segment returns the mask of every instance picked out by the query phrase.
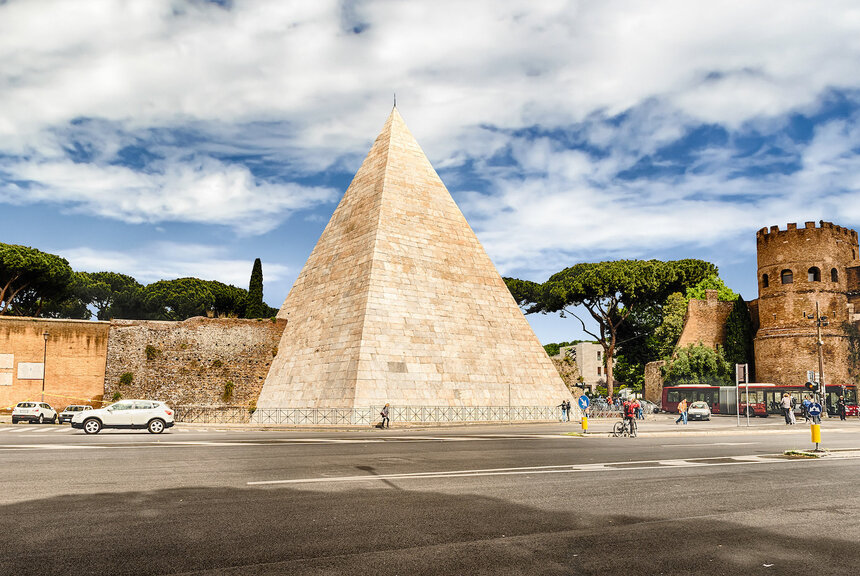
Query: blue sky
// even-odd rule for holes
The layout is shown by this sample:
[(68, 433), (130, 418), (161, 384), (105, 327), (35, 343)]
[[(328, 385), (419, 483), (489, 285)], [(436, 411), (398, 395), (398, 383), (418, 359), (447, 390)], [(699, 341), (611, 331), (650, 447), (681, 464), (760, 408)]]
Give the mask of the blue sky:
[[(389, 112), (395, 90), (401, 113), (502, 274), (540, 281), (575, 262), (623, 258), (704, 258), (717, 263), (726, 282), (748, 300), (756, 297), (755, 231), (762, 227), (821, 219), (860, 228), (860, 9), (855, 2), (539, 2), (330, 2), (161, 0), (133, 3), (96, 1), (0, 0), (0, 241), (28, 245), (65, 256), (76, 270), (124, 272), (144, 282), (192, 275), (247, 286), (253, 259), (263, 259), (267, 303), (279, 307)], [(575, 319), (528, 317), (543, 343), (580, 337)]]

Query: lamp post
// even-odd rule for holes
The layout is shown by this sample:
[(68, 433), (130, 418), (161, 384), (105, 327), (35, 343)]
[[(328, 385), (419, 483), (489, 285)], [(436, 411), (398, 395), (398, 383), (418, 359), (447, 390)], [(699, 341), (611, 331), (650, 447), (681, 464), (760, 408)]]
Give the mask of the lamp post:
[(828, 326), (828, 320), (827, 316), (821, 316), (818, 301), (816, 301), (815, 315), (814, 316), (803, 313), (804, 318), (815, 320), (817, 331), (816, 335), (817, 339), (817, 344), (819, 371), (819, 379), (821, 400), (823, 407), (822, 416), (827, 417), (826, 395), (823, 353), (823, 343), (821, 331), (822, 326)]
[(44, 402), (45, 390), (46, 364), (46, 357), (47, 345), (50, 334), (46, 330), (43, 335), (44, 339), (43, 365), (42, 390), (42, 394), (41, 401)]

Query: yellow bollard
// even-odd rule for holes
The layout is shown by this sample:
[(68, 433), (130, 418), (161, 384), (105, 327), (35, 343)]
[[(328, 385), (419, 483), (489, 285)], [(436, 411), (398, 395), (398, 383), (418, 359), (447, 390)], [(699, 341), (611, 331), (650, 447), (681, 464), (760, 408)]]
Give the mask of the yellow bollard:
[(811, 424), (811, 436), (812, 442), (818, 445), (821, 441), (820, 424)]
[(587, 416), (583, 415), (581, 419), (582, 432), (587, 433), (588, 427), (588, 420)]

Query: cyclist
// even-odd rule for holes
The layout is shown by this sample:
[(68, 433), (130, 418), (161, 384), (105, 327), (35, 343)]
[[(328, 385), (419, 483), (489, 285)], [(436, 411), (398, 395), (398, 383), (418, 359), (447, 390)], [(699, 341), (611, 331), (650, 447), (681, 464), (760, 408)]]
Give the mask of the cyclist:
[(631, 400), (626, 400), (623, 406), (625, 422), (630, 431), (631, 435), (635, 435), (636, 430), (635, 423), (637, 411), (640, 407), (639, 401), (634, 398)]

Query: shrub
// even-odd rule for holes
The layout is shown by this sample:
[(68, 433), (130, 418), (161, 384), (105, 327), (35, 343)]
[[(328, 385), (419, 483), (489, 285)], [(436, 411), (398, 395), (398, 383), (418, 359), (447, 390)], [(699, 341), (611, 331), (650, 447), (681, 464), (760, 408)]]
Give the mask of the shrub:
[(145, 353), (147, 360), (151, 361), (161, 356), (162, 352), (159, 348), (151, 345), (147, 345), (145, 349)]
[(122, 400), (122, 394), (118, 391), (117, 391), (113, 393), (112, 398), (112, 402), (115, 402), (120, 400), (121, 398)]
[(256, 400), (251, 400), (248, 404), (248, 410), (250, 415), (253, 415), (257, 409), (256, 404)]
[(132, 383), (133, 381), (133, 374), (130, 372), (125, 372), (120, 376), (119, 380), (119, 384), (124, 385), (128, 385)]
[(272, 357), (276, 357), (278, 352), (278, 348), (276, 345), (272, 350)]
[(222, 361), (219, 359), (217, 359), (212, 362), (212, 367), (217, 368), (221, 368), (223, 365)]
[(233, 396), (235, 386), (232, 381), (227, 381), (224, 385), (224, 389), (221, 396), (222, 400), (225, 402), (229, 401)]

